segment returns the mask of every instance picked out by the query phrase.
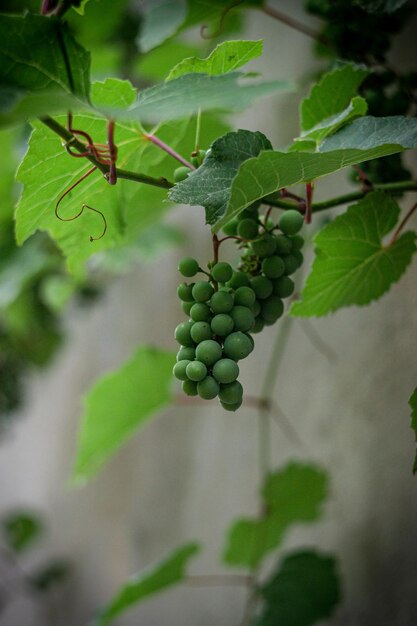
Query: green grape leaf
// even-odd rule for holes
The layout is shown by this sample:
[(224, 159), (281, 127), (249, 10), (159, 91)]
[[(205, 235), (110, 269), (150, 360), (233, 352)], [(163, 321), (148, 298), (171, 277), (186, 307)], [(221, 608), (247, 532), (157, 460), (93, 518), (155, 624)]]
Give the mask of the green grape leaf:
[(58, 313), (61, 312), (77, 290), (77, 282), (73, 280), (71, 276), (65, 275), (54, 275), (46, 277), (42, 281), (40, 294), (43, 302), (53, 311)]
[(412, 232), (404, 233), (392, 243), (384, 244), (383, 239), (394, 227), (398, 219), (400, 211), (397, 203), (389, 196), (381, 192), (373, 192), (348, 209), (346, 213), (339, 216), (318, 233), (314, 239), (316, 256), (312, 268), (301, 295), (301, 301), (292, 303), (291, 314), (295, 316), (321, 316), (345, 306), (356, 305), (365, 305), (381, 297), (404, 273), (416, 249), (416, 234)]
[(195, 45), (176, 39), (172, 39), (165, 42), (145, 55), (138, 58), (135, 68), (141, 77), (150, 79), (154, 81), (165, 79), (172, 67), (187, 57), (195, 56), (201, 53), (201, 48)]
[(351, 104), (352, 100), (357, 94), (358, 88), (369, 73), (369, 70), (361, 66), (356, 65), (347, 63), (325, 74), (318, 83), (313, 86), (308, 96), (301, 102), (300, 111), (302, 135), (322, 123), (327, 119), (342, 113)]
[(207, 58), (203, 59), (193, 57), (184, 59), (174, 67), (173, 67), (166, 80), (171, 80), (183, 75), (190, 73), (203, 73), (211, 75), (220, 75), (237, 69), (257, 57), (261, 56), (263, 49), (263, 44), (262, 40), (254, 41), (237, 40), (239, 41), (228, 40), (218, 45)]
[(205, 74), (187, 74), (170, 81), (147, 88), (140, 92), (136, 104), (126, 111), (115, 111), (114, 114), (125, 119), (139, 119), (143, 122), (153, 122), (183, 118), (201, 111), (216, 110), (242, 110), (250, 105), (257, 99), (271, 94), (277, 91), (289, 91), (293, 89), (293, 85), (287, 81), (248, 82), (248, 77), (239, 72), (232, 72), (223, 75), (213, 76)]
[(218, 139), (212, 144), (209, 152), (200, 167), (189, 175), (186, 180), (174, 186), (168, 194), (173, 202), (204, 206), (206, 210), (206, 219), (207, 223), (213, 224), (218, 214), (222, 214), (226, 209), (229, 198), (231, 183), (241, 163), (245, 160), (258, 154), (261, 150), (272, 148), (270, 142), (262, 133), (243, 130), (229, 133)]
[(114, 107), (127, 108), (135, 102), (137, 95), (137, 91), (128, 80), (122, 80), (114, 78), (108, 78), (102, 82), (98, 81), (93, 84), (91, 90), (91, 100), (94, 106), (98, 108)]
[(355, 0), (354, 4), (356, 4), (370, 13), (393, 13), (403, 6), (408, 0)]
[(366, 117), (357, 120), (323, 141), (319, 153), (264, 151), (257, 157), (249, 159), (242, 164), (232, 182), (231, 194), (226, 213), (218, 215), (218, 220), (213, 229), (215, 233), (248, 206), (254, 202), (279, 190), (300, 183), (305, 183), (337, 171), (348, 166), (397, 153), (407, 149), (417, 147), (417, 119), (399, 117), (379, 118)]
[(132, 578), (127, 584), (123, 586), (114, 598), (93, 623), (93, 626), (106, 626), (128, 609), (153, 595), (181, 582), (185, 579), (186, 573), (186, 568), (190, 559), (196, 555), (200, 549), (200, 545), (194, 542), (190, 542), (178, 548), (157, 565)]
[(185, 20), (187, 13), (186, 0), (146, 0), (141, 8), (143, 15), (142, 22), (139, 35), (137, 39), (137, 44), (141, 52), (146, 53), (162, 43), (167, 39), (175, 35)]
[[(412, 419), (411, 426), (414, 431), (417, 441), (417, 387), (413, 393), (409, 400), (409, 404), (412, 410)], [(413, 474), (417, 474), (417, 452), (416, 455), (413, 467)]]
[(327, 494), (327, 478), (325, 473), (316, 466), (296, 463), (290, 463), (282, 470), (267, 477), (262, 492), (266, 512), (263, 518), (257, 519), (242, 519), (235, 522), (229, 531), (223, 559), (229, 565), (253, 568), (258, 566), (266, 554), (280, 545), (287, 530), (295, 523), (314, 521), (320, 516), (321, 508)]
[(261, 588), (263, 604), (259, 617), (255, 621), (254, 626), (274, 626), (281, 624), (288, 626), (309, 626), (330, 616), (336, 606), (340, 601), (341, 595), (339, 578), (336, 569), (336, 563), (333, 557), (306, 550), (290, 553), (280, 564), (277, 570)]
[(170, 402), (171, 396), (172, 368), (175, 362), (175, 355), (169, 352), (146, 346), (138, 349), (133, 358), (116, 371), (104, 376), (94, 385), (85, 398), (85, 410), (82, 419), (79, 441), (73, 476), (76, 482), (82, 482), (92, 477), (118, 448), (141, 426), (149, 421), (153, 416)]
[(90, 55), (73, 38), (69, 31), (68, 27), (57, 19), (34, 15), (28, 13), (24, 16), (1, 15), (0, 24), (0, 82), (2, 86), (16, 87), (27, 90), (34, 91), (59, 87), (82, 98), (87, 99), (89, 92), (89, 77)]
[(39, 518), (31, 512), (25, 511), (14, 511), (2, 518), (1, 523), (2, 530), (6, 544), (16, 553), (22, 552), (33, 544), (39, 537), (43, 529), (42, 524)]

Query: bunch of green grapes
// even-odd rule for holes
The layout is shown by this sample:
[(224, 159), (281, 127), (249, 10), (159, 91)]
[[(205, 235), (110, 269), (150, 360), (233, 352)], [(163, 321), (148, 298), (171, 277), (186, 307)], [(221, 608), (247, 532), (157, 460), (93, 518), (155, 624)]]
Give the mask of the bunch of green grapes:
[(208, 264), (208, 271), (202, 269), (195, 259), (187, 257), (179, 262), (179, 271), (185, 278), (193, 278), (199, 273), (203, 273), (204, 279), (189, 283), (183, 281), (178, 288), (178, 296), (182, 302), (182, 307), (189, 319), (179, 324), (175, 331), (175, 337), (180, 346), (173, 372), (174, 376), (181, 381), (184, 393), (209, 400), (218, 396), (221, 404), (226, 410), (235, 411), (242, 405), (243, 389), (239, 379), (239, 361), (247, 357), (254, 349), (253, 334), (258, 333), (266, 326), (272, 325), (282, 316), (284, 309), (283, 299), (289, 297), (294, 292), (294, 283), (290, 277), (301, 265), (303, 261), (301, 250), (304, 240), (298, 233), (303, 223), (303, 216), (298, 210), (288, 210), (283, 213), (277, 225), (270, 221), (262, 223), (259, 216), (257, 204), (244, 211), (224, 228), (226, 236), (235, 238), (242, 253), (238, 267), (235, 271), (228, 262), (217, 262)]

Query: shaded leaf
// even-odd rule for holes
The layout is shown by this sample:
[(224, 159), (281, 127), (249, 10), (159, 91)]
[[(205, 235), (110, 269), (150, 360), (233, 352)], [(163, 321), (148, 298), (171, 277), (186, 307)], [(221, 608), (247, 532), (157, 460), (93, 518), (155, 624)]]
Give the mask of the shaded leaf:
[(300, 302), (294, 302), (291, 308), (291, 314), (297, 316), (322, 316), (343, 306), (356, 305), (365, 305), (383, 295), (402, 275), (409, 264), (416, 249), (415, 241), (416, 237), (415, 233), (409, 232), (402, 235), (393, 243), (385, 245), (382, 238), (393, 229), (398, 219), (400, 210), (395, 200), (381, 192), (374, 192), (369, 194), (362, 200), (349, 208), (345, 214), (339, 216), (318, 233), (314, 240), (316, 257), (302, 293)]
[(5, 541), (10, 548), (16, 552), (22, 552), (35, 542), (41, 533), (42, 529), (42, 524), (39, 518), (30, 512), (22, 511), (17, 511), (4, 516), (1, 521), (1, 524)]
[(146, 0), (141, 7), (142, 14), (143, 16), (139, 35), (137, 39), (137, 44), (141, 52), (147, 52), (159, 45), (176, 33), (186, 18), (187, 12), (186, 0)]
[(218, 75), (227, 73), (237, 69), (262, 54), (263, 48), (263, 44), (262, 40), (254, 41), (238, 41), (228, 40), (218, 45), (207, 58), (203, 59), (193, 57), (184, 59), (174, 67), (173, 67), (166, 80), (170, 80), (189, 73), (205, 73), (211, 75)]
[(330, 616), (341, 597), (339, 578), (336, 571), (336, 563), (333, 557), (325, 556), (312, 551), (299, 551), (288, 555), (282, 562), (278, 569), (262, 587), (263, 606), (254, 626), (275, 626), (279, 624), (285, 626), (309, 626)]
[(134, 578), (124, 586), (94, 622), (94, 626), (105, 626), (110, 623), (117, 617), (128, 609), (155, 594), (165, 589), (181, 582), (185, 577), (185, 569), (188, 564), (189, 559), (194, 556), (199, 551), (200, 547), (198, 543), (188, 543), (176, 549), (172, 554), (159, 564), (147, 570)]
[(171, 397), (172, 369), (176, 356), (169, 352), (149, 347), (141, 347), (136, 352), (133, 358), (116, 371), (102, 377), (87, 394), (84, 403), (85, 408), (81, 423), (80, 435), (73, 476), (77, 483), (92, 477), (116, 450), (141, 426), (170, 402)]
[(392, 146), (398, 146), (397, 152), (401, 150), (417, 148), (417, 119), (400, 116), (378, 117), (367, 116), (356, 120), (327, 139), (320, 145), (320, 152), (329, 152), (341, 149), (370, 150)]
[(371, 13), (387, 13), (389, 14), (394, 12), (406, 4), (407, 0), (355, 0), (355, 4), (357, 4), (368, 12)]
[[(411, 427), (414, 431), (417, 441), (417, 387), (413, 393), (409, 400), (409, 404), (412, 410), (412, 416)], [(417, 474), (417, 453), (416, 455), (413, 467), (413, 474)]]
[(265, 482), (262, 492), (265, 505), (265, 515), (259, 519), (242, 519), (235, 522), (229, 531), (223, 558), (228, 565), (256, 568), (267, 554), (279, 546), (287, 530), (295, 523), (314, 521), (320, 516), (321, 508), (327, 494), (327, 476), (318, 466), (296, 463), (290, 463), (282, 470), (268, 476)]
[(229, 198), (231, 183), (241, 163), (247, 159), (258, 154), (261, 150), (272, 148), (270, 142), (262, 133), (243, 130), (239, 130), (227, 134), (213, 142), (209, 152), (200, 167), (189, 175), (186, 180), (176, 185), (167, 195), (173, 202), (204, 206), (206, 210), (206, 222), (212, 224), (216, 221), (218, 215), (223, 213), (226, 209)]

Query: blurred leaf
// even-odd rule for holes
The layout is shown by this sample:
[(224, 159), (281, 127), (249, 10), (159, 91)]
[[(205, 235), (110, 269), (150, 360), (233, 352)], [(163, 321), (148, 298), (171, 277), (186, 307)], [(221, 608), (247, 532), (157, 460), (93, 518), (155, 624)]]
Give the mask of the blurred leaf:
[(190, 542), (175, 550), (163, 561), (134, 578), (119, 590), (120, 591), (94, 622), (93, 626), (105, 626), (111, 623), (117, 617), (131, 607), (139, 603), (153, 595), (184, 580), (185, 576), (185, 568), (188, 564), (189, 559), (194, 556), (198, 552), (200, 548), (199, 544)]
[(229, 531), (223, 556), (223, 560), (229, 565), (253, 568), (257, 567), (268, 553), (278, 547), (290, 526), (297, 523), (315, 521), (320, 516), (321, 508), (327, 493), (327, 478), (325, 473), (316, 466), (296, 463), (290, 463), (282, 470), (268, 476), (265, 482), (262, 492), (265, 505), (265, 515), (259, 519), (242, 519), (235, 522)]
[(326, 556), (310, 551), (301, 551), (290, 554), (283, 560), (278, 569), (261, 588), (261, 593), (263, 597), (263, 605), (260, 616), (256, 620), (254, 626), (309, 626), (330, 616), (340, 600), (340, 586), (334, 558)]
[[(413, 393), (409, 400), (409, 404), (412, 410), (412, 416), (411, 427), (414, 431), (416, 439), (417, 441), (417, 387)], [(417, 452), (416, 455), (413, 467), (413, 474), (417, 474)]]
[(51, 275), (43, 279), (41, 285), (41, 298), (46, 305), (55, 312), (61, 312), (74, 294), (77, 288), (77, 284), (72, 277), (64, 275)]
[(17, 511), (9, 514), (2, 518), (1, 523), (3, 534), (7, 545), (15, 552), (22, 552), (31, 546), (37, 540), (43, 529), (41, 521), (37, 516), (30, 512), (22, 511)]
[(50, 589), (63, 582), (67, 579), (71, 569), (68, 562), (63, 560), (58, 560), (50, 563), (42, 568), (37, 570), (34, 574), (31, 575), (31, 582), (36, 589), (41, 592), (49, 592)]
[(383, 243), (383, 237), (393, 229), (398, 219), (400, 211), (398, 204), (389, 196), (381, 192), (372, 192), (330, 223), (314, 237), (316, 257), (301, 295), (301, 301), (294, 302), (291, 308), (291, 314), (295, 316), (321, 316), (345, 306), (354, 305), (366, 305), (382, 296), (402, 276), (409, 264), (416, 249), (416, 234), (412, 232), (404, 233), (394, 242), (387, 245)]
[(262, 54), (263, 48), (263, 41), (232, 41), (228, 40), (218, 45), (207, 58), (203, 59), (193, 57), (184, 59), (177, 65), (173, 67), (166, 80), (171, 80), (188, 73), (205, 73), (211, 75), (220, 75), (237, 69)]
[(82, 418), (80, 436), (73, 477), (76, 482), (82, 482), (92, 477), (116, 450), (141, 426), (149, 420), (171, 401), (172, 368), (175, 362), (175, 354), (150, 347), (140, 347), (133, 358), (116, 371), (102, 377), (87, 394), (84, 402), (85, 410)]
[(186, 0), (146, 0), (142, 4), (143, 20), (137, 40), (137, 45), (142, 52), (147, 52), (159, 45), (176, 33), (181, 26), (185, 19), (187, 14)]
[(406, 4), (407, 0), (355, 0), (353, 4), (357, 4), (368, 12), (371, 13), (393, 13), (405, 4)]
[(136, 67), (140, 77), (149, 78), (153, 80), (160, 80), (165, 79), (171, 68), (187, 57), (198, 55), (202, 48), (176, 39), (165, 41), (163, 44), (152, 50), (142, 57), (139, 57)]

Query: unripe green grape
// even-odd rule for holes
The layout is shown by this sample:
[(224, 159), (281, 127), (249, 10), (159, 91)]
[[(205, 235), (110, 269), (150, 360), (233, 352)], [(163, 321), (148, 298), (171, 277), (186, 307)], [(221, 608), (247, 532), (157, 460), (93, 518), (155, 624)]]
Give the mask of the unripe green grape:
[(285, 275), (291, 275), (299, 268), (303, 261), (302, 253), (298, 251), (284, 257), (283, 258), (285, 266)]
[(177, 294), (180, 300), (184, 301), (185, 302), (192, 302), (194, 299), (192, 294), (192, 290), (194, 285), (194, 283), (190, 284), (190, 285), (184, 282), (179, 285), (177, 289)]
[(284, 212), (281, 216), (278, 224), (280, 229), (284, 234), (289, 235), (293, 235), (299, 232), (303, 225), (304, 220), (304, 216), (298, 211), (293, 209), (289, 209)]
[(251, 282), (251, 287), (255, 293), (256, 297), (259, 299), (264, 299), (268, 297), (272, 294), (273, 286), (271, 281), (267, 277), (263, 276), (256, 276), (251, 279), (250, 284)]
[(233, 289), (237, 290), (239, 287), (244, 286), (250, 286), (250, 282), (248, 277), (247, 274), (241, 271), (234, 271), (233, 274), (232, 278), (228, 281), (227, 286), (231, 287)]
[(292, 251), (293, 243), (291, 239), (285, 235), (281, 234), (275, 236), (276, 246), (276, 254), (283, 255), (288, 254)]
[(250, 244), (253, 251), (256, 255), (262, 258), (273, 255), (276, 249), (276, 238), (269, 233), (265, 233), (264, 235)]
[(233, 307), (234, 301), (233, 295), (225, 291), (218, 291), (213, 294), (210, 301), (210, 305), (211, 309), (214, 314), (227, 313), (231, 311)]
[(286, 298), (293, 294), (295, 287), (294, 282), (287, 276), (283, 276), (273, 281), (273, 293), (281, 298)]
[(246, 219), (252, 219), (252, 220), (257, 216), (255, 216), (253, 211), (249, 209), (249, 207), (244, 210), (240, 212), (237, 216), (238, 223)]
[(175, 169), (173, 176), (175, 182), (181, 182), (185, 180), (191, 172), (191, 169), (185, 166), (182, 166)]
[(194, 303), (193, 301), (189, 302), (183, 302), (181, 303), (182, 309), (187, 316), (191, 315), (190, 314), (191, 309)]
[(193, 361), (188, 364), (186, 368), (186, 372), (187, 378), (193, 381), (198, 382), (202, 380), (206, 377), (207, 373), (207, 368), (205, 364), (197, 360), (198, 361)]
[(244, 332), (250, 330), (255, 322), (255, 318), (250, 308), (242, 306), (235, 306), (231, 311), (230, 315), (233, 320), (235, 330)]
[(214, 334), (223, 337), (229, 335), (233, 331), (234, 325), (233, 320), (231, 316), (223, 313), (214, 316), (211, 322), (211, 329)]
[(195, 356), (195, 349), (196, 348), (192, 347), (181, 346), (176, 358), (178, 362), (182, 360), (194, 360)]
[(198, 302), (204, 302), (209, 300), (213, 294), (214, 290), (212, 286), (209, 282), (203, 281), (199, 281), (195, 283), (195, 284), (192, 290), (192, 295), (194, 299)]
[(182, 389), (185, 394), (189, 396), (196, 396), (198, 395), (197, 384), (195, 381), (187, 380), (182, 383)]
[(237, 219), (234, 219), (229, 222), (223, 227), (223, 231), (226, 236), (235, 236), (237, 235), (238, 223)]
[(274, 323), (278, 318), (282, 316), (284, 310), (284, 306), (282, 301), (277, 295), (272, 295), (261, 303), (261, 312), (263, 320), (267, 323)]
[(174, 365), (173, 370), (173, 375), (179, 380), (183, 381), (187, 380), (186, 368), (188, 364), (192, 362), (191, 360), (180, 360)]
[(225, 404), (236, 404), (242, 399), (243, 395), (243, 388), (240, 382), (236, 380), (232, 383), (226, 384), (220, 386), (219, 397), (220, 401)]
[(199, 266), (198, 262), (194, 259), (190, 257), (185, 257), (180, 260), (178, 267), (179, 272), (186, 277), (193, 277), (199, 270)]
[(252, 334), (256, 334), (262, 331), (264, 327), (265, 324), (263, 319), (261, 318), (263, 317), (258, 317), (255, 319), (255, 323), (251, 331)]
[(246, 218), (238, 223), (238, 227), (237, 232), (238, 236), (246, 240), (252, 240), (257, 238), (259, 231), (259, 226), (255, 219), (250, 218)]
[(214, 378), (221, 384), (231, 383), (237, 379), (239, 374), (239, 367), (236, 362), (231, 359), (227, 358), (222, 358), (215, 363), (212, 370)]
[(210, 340), (205, 340), (198, 344), (195, 351), (195, 358), (202, 362), (207, 366), (210, 367), (220, 359), (222, 355), (222, 349), (220, 345), (217, 341), (209, 339)]
[(243, 287), (239, 287), (236, 291), (234, 295), (234, 299), (235, 305), (239, 305), (244, 306), (251, 308), (255, 304), (256, 298), (255, 292), (250, 287), (244, 286)]
[(219, 394), (220, 387), (217, 381), (211, 376), (207, 376), (203, 380), (198, 383), (197, 386), (198, 395), (203, 399), (210, 400), (214, 398)]
[(280, 256), (275, 255), (265, 258), (262, 263), (262, 271), (267, 277), (272, 279), (277, 278), (282, 275), (283, 275), (285, 268), (284, 262)]
[(233, 274), (233, 270), (229, 263), (224, 262), (220, 262), (215, 264), (212, 268), (211, 273), (214, 280), (221, 283), (225, 283), (230, 280)]
[(194, 347), (194, 342), (191, 337), (191, 329), (194, 323), (188, 320), (187, 322), (183, 322), (178, 325), (175, 330), (175, 339), (182, 345), (188, 347)]
[(255, 302), (251, 309), (253, 313), (255, 318), (260, 314), (261, 309), (261, 305), (260, 301), (256, 300), (255, 301)]
[(205, 150), (199, 150), (197, 154), (194, 151), (193, 153), (190, 160), (192, 165), (197, 168), (199, 167), (204, 159), (206, 152)]
[(239, 409), (242, 404), (243, 400), (243, 398), (237, 402), (233, 404), (223, 403), (225, 402), (220, 402), (221, 405), (225, 410), (234, 412), (238, 409)]
[(304, 261), (304, 257), (301, 251), (300, 250), (296, 250), (292, 253), (296, 258), (298, 263), (298, 268), (299, 266), (300, 268)]
[(210, 322), (212, 315), (209, 307), (206, 303), (200, 302), (195, 303), (191, 303), (190, 316), (193, 321), (198, 322)]
[(204, 321), (199, 321), (194, 323), (191, 329), (190, 333), (192, 338), (196, 343), (200, 343), (205, 340), (212, 339), (212, 333), (211, 328), (209, 323)]
[(238, 332), (234, 332), (227, 336), (225, 340), (224, 345), (223, 351), (226, 356), (236, 361), (246, 358), (253, 350), (254, 345), (251, 336), (239, 331)]
[(303, 247), (305, 242), (303, 237), (300, 235), (294, 235), (290, 237), (290, 239), (292, 243), (292, 250), (295, 251), (301, 250)]

